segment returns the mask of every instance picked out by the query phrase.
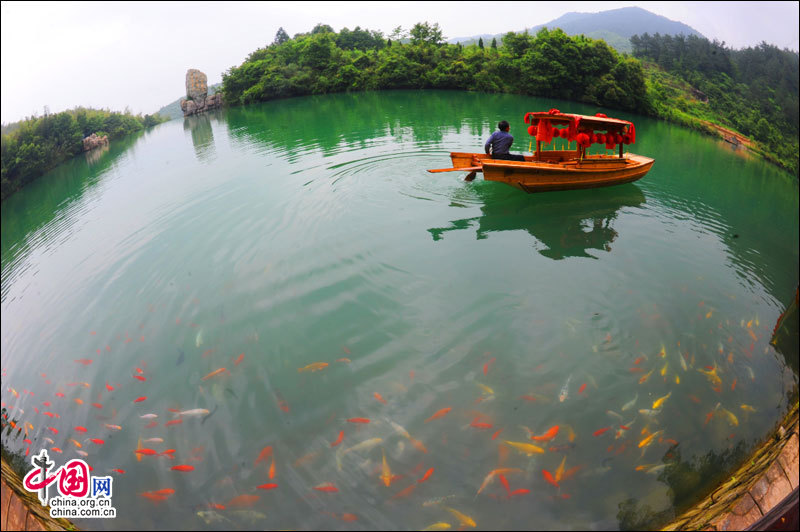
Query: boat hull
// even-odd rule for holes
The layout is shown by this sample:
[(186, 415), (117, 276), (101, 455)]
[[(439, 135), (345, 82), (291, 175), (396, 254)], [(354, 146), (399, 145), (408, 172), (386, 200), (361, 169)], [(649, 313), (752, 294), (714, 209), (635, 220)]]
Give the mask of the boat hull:
[(558, 162), (535, 161), (531, 160), (519, 161), (493, 160), (485, 156), (470, 158), (455, 153), (451, 155), (455, 167), (479, 161), (485, 180), (502, 182), (529, 193), (603, 187), (629, 183), (640, 179), (648, 173), (654, 163), (653, 159), (633, 154), (627, 154), (624, 158), (600, 156), (587, 158), (583, 160), (566, 160)]

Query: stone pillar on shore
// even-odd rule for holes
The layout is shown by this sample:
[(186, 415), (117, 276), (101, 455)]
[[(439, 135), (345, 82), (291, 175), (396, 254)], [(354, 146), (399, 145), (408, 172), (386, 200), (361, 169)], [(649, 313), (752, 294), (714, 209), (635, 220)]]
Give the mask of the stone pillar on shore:
[(196, 69), (189, 69), (186, 74), (186, 98), (180, 100), (180, 106), (185, 116), (188, 116), (221, 107), (223, 103), (222, 96), (220, 92), (208, 97), (207, 75)]

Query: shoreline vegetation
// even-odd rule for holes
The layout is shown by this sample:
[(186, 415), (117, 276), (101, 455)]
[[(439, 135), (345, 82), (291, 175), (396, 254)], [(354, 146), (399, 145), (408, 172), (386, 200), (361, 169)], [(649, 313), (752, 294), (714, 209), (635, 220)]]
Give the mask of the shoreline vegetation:
[(800, 154), (798, 139), (798, 53), (763, 43), (756, 47), (737, 50), (726, 48), (724, 44), (697, 36), (637, 35), (631, 38), (633, 55), (620, 54), (604, 41), (544, 28), (534, 34), (509, 32), (498, 42), (484, 43), (482, 39), (473, 45), (446, 44), (438, 24), (417, 23), (408, 33), (398, 26), (386, 39), (381, 32), (346, 28), (337, 33), (326, 24), (317, 24), (311, 32), (289, 37), (281, 27), (272, 43), (251, 53), (243, 63), (223, 73), (222, 90), (228, 105), (241, 105), (287, 97), (338, 92), (390, 89), (448, 89), (529, 95), (576, 101), (655, 117), (741, 144), (797, 177)]
[[(756, 47), (736, 50), (698, 36), (640, 35), (631, 36), (632, 56), (621, 54), (604, 41), (543, 28), (535, 34), (507, 32), (499, 43), (446, 44), (438, 23), (423, 22), (406, 31), (398, 25), (386, 39), (381, 32), (361, 29), (335, 31), (327, 24), (318, 24), (309, 32), (290, 36), (280, 27), (272, 43), (251, 53), (243, 63), (224, 72), (221, 89), (227, 105), (241, 105), (303, 95), (390, 89), (442, 89), (519, 94), (575, 101), (655, 117), (742, 145), (797, 177), (800, 157), (798, 118), (798, 53), (763, 43)], [(78, 107), (64, 112), (29, 118), (2, 128), (0, 191), (2, 200), (52, 168), (83, 151), (82, 139), (96, 133), (112, 140), (168, 120), (160, 115), (136, 115)]]
[(83, 139), (95, 133), (100, 137), (108, 135), (109, 140), (117, 139), (168, 120), (158, 115), (133, 115), (126, 109), (123, 113), (81, 107), (53, 114), (45, 106), (45, 113), (42, 117), (32, 116), (18, 122), (3, 126), (2, 141), (0, 148), (0, 199), (4, 200), (15, 192), (53, 168), (84, 151)]

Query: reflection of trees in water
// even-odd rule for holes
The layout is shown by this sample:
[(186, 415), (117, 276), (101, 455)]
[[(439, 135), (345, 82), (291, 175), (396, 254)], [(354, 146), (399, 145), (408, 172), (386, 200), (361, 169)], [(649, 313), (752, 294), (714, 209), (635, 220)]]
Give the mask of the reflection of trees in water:
[(85, 153), (86, 161), (89, 166), (96, 164), (102, 157), (105, 153), (109, 151), (109, 144), (106, 143), (86, 152)]
[(489, 233), (496, 231), (525, 230), (548, 248), (538, 252), (546, 257), (557, 260), (569, 257), (580, 257), (597, 258), (586, 251), (592, 249), (611, 252), (611, 244), (619, 234), (612, 226), (621, 207), (634, 207), (645, 203), (645, 196), (634, 183), (605, 189), (553, 192), (531, 195), (520, 192), (505, 200), (487, 197), (481, 208), (482, 216), (449, 221), (450, 227), (432, 228), (428, 230), (435, 241), (441, 240), (446, 232), (465, 229), (476, 225), (476, 239), (486, 239)]
[(658, 480), (665, 483), (670, 488), (668, 494), (672, 503), (670, 507), (662, 510), (653, 510), (649, 505), (634, 498), (630, 498), (620, 503), (617, 516), (620, 530), (651, 530), (659, 528), (697, 503), (729, 477), (731, 473), (747, 460), (752, 450), (744, 441), (739, 441), (734, 447), (718, 452), (711, 451), (707, 454), (689, 461), (682, 461), (679, 446), (672, 446), (664, 455), (662, 463), (669, 464), (658, 476)]
[(214, 159), (216, 154), (215, 150), (213, 130), (209, 113), (202, 113), (184, 118), (183, 126), (185, 131), (190, 132), (197, 160), (204, 163)]

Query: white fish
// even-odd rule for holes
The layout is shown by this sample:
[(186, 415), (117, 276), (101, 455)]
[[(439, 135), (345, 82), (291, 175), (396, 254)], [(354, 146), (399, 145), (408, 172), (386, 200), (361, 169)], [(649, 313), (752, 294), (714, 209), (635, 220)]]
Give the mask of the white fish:
[(383, 438), (373, 438), (357, 444), (345, 450), (341, 450), (337, 452), (335, 456), (338, 470), (342, 470), (342, 462), (341, 464), (342, 457), (351, 452), (356, 452), (364, 450), (368, 450), (374, 447), (383, 442)]
[(89, 456), (87, 452), (80, 450), (76, 450), (74, 451), (80, 455), (80, 456), (87, 457)]
[(753, 370), (749, 367), (751, 366), (745, 366), (746, 371), (747, 370), (749, 378), (752, 380), (755, 380), (755, 376)]
[(616, 418), (621, 422), (623, 421), (623, 417), (619, 414), (611, 410), (607, 410), (607, 414), (608, 416)]
[(567, 380), (561, 390), (559, 394), (559, 402), (563, 402), (567, 399), (569, 394), (568, 389), (570, 382), (571, 382), (572, 374), (570, 374)]
[(153, 437), (155, 438), (151, 438), (144, 440), (143, 439), (143, 443), (163, 443), (164, 440), (161, 438)]
[(158, 415), (153, 413), (149, 413), (139, 416), (142, 419), (153, 419), (158, 417)]
[(192, 409), (184, 411), (176, 413), (175, 412), (175, 416), (203, 416), (209, 414), (209, 410), (205, 409)]
[(398, 424), (387, 418), (383, 419), (397, 432), (403, 436), (408, 439), (411, 439), (411, 437), (407, 430), (403, 427)]
[(634, 398), (630, 401), (629, 402), (622, 406), (621, 411), (625, 411), (629, 409), (634, 407), (638, 399), (638, 392), (637, 392)]
[(682, 368), (684, 372), (688, 371), (687, 365), (685, 359), (683, 355), (679, 352), (678, 355), (679, 360)]
[(196, 336), (196, 347), (200, 347), (203, 343), (203, 329), (201, 328), (198, 332)]

